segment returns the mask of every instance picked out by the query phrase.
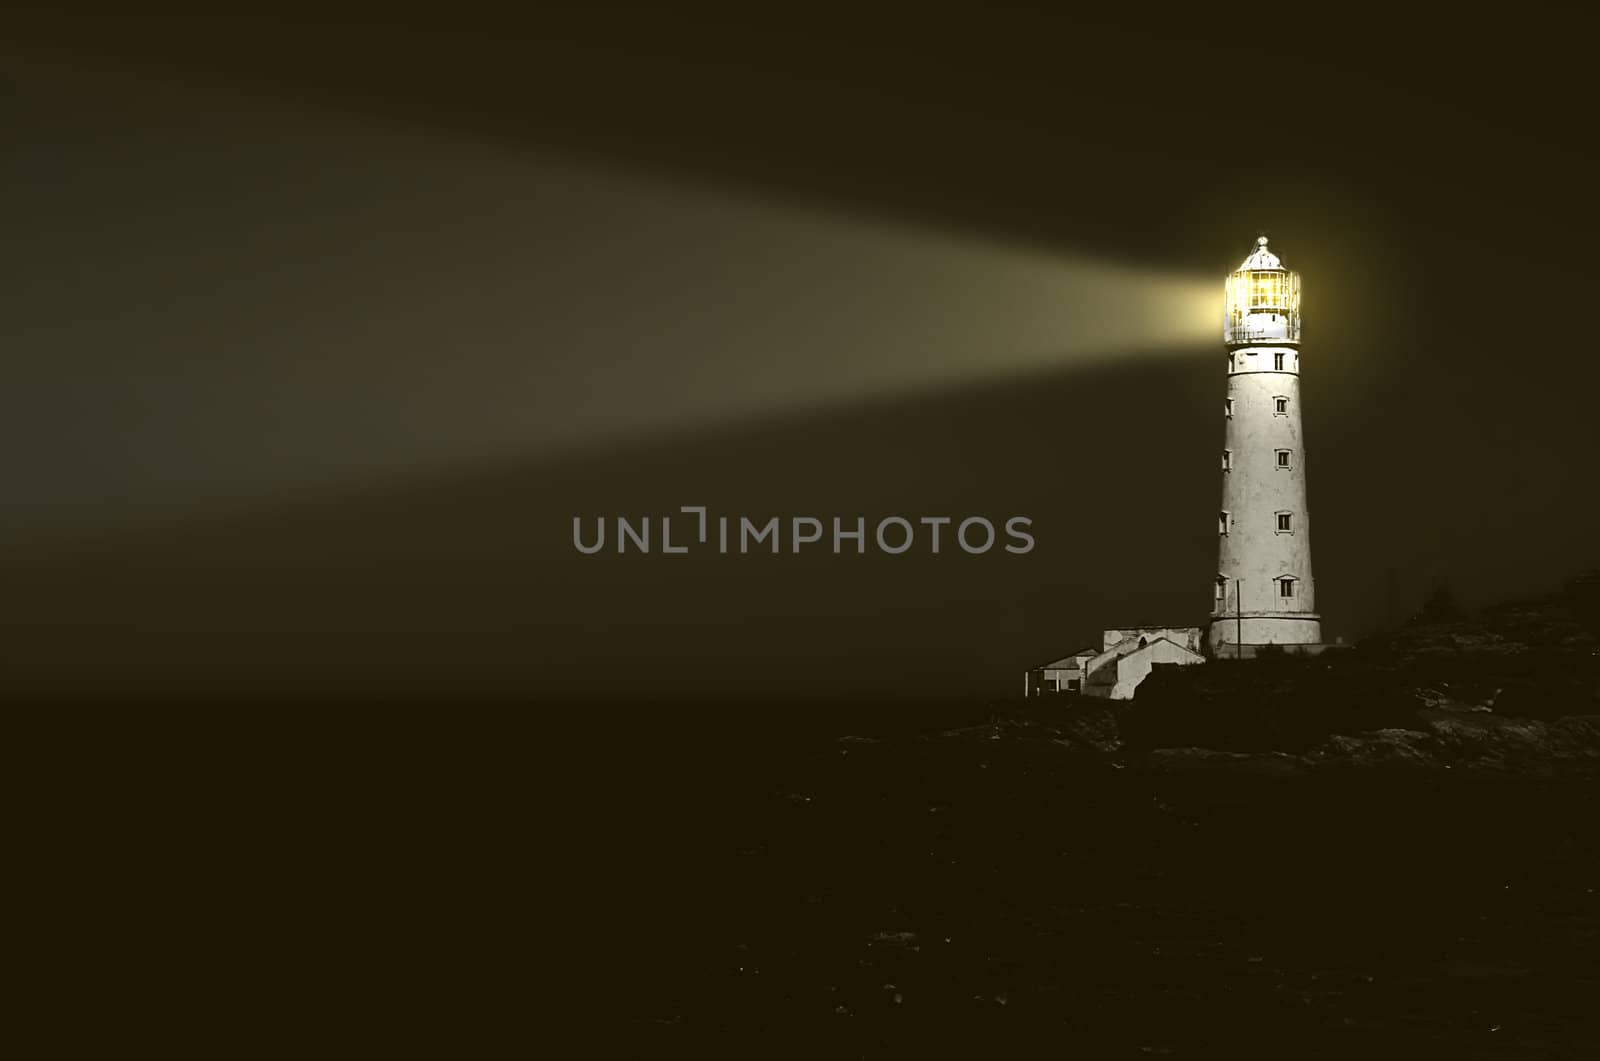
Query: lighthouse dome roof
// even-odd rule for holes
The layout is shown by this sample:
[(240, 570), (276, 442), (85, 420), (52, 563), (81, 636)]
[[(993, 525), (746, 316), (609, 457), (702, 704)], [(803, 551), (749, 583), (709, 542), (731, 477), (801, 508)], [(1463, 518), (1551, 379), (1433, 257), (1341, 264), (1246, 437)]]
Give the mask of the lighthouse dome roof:
[(1239, 268), (1243, 270), (1254, 270), (1279, 269), (1283, 268), (1280, 259), (1268, 249), (1268, 237), (1262, 236), (1258, 238), (1256, 248), (1244, 261)]

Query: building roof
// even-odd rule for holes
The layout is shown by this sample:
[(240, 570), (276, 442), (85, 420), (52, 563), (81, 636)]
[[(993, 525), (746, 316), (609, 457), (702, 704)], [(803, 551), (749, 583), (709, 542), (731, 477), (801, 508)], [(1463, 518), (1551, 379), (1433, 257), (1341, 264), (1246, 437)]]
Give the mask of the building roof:
[(1031, 669), (1072, 669), (1072, 665), (1076, 665), (1080, 660), (1099, 655), (1101, 650), (1090, 647), (1085, 647), (1073, 653), (1036, 666)]
[(1283, 268), (1279, 257), (1267, 249), (1268, 237), (1262, 236), (1257, 239), (1257, 247), (1244, 261), (1239, 267), (1240, 271), (1249, 270), (1275, 270)]
[(1130, 656), (1147, 649), (1153, 649), (1158, 645), (1163, 642), (1184, 653), (1199, 658), (1204, 658), (1201, 654), (1190, 649), (1167, 638), (1162, 637), (1154, 639), (1126, 654)]
[(1114, 652), (1119, 659), (1127, 657), (1145, 649), (1152, 648), (1163, 642), (1192, 655), (1200, 655), (1185, 646), (1165, 637), (1148, 638), (1130, 638), (1118, 643), (1108, 652)]
[(1091, 673), (1090, 684), (1102, 685), (1114, 683), (1117, 679), (1117, 667), (1109, 665), (1156, 648), (1160, 644), (1164, 643), (1187, 655), (1200, 659), (1204, 658), (1201, 654), (1165, 637), (1158, 637), (1153, 639), (1127, 638), (1100, 655), (1107, 657), (1106, 663)]

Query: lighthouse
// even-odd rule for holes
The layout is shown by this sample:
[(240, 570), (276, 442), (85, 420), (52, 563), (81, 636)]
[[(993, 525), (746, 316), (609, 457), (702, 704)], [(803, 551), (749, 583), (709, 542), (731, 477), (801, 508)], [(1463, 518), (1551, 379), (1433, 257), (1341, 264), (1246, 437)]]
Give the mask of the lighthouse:
[(1220, 462), (1223, 487), (1216, 529), (1220, 548), (1207, 643), (1214, 657), (1249, 656), (1262, 645), (1293, 646), (1319, 645), (1322, 639), (1311, 561), (1306, 457), (1301, 418), (1300, 277), (1284, 267), (1264, 236), (1226, 281), (1223, 337), (1227, 353), (1227, 389), (1222, 410), (1225, 426)]

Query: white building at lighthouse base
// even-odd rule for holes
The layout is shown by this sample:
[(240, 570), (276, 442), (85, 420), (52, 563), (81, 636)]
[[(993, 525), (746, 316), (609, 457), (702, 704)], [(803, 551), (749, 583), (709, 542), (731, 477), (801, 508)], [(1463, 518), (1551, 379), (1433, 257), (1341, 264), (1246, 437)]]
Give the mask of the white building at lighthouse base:
[(1083, 695), (1116, 700), (1131, 700), (1138, 687), (1156, 665), (1192, 665), (1206, 661), (1201, 652), (1203, 632), (1200, 627), (1152, 627), (1109, 628), (1103, 631), (1101, 649), (1089, 648), (1032, 669), (1025, 674), (1025, 695), (1037, 695), (1047, 692), (1078, 692)]

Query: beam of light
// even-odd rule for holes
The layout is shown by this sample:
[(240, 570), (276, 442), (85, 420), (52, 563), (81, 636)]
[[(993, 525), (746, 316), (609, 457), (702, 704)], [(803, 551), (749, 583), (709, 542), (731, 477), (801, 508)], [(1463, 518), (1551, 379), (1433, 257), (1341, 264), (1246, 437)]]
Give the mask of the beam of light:
[[(1185, 354), (1214, 346), (1220, 324), (1215, 278), (1170, 274), (748, 198), (345, 119), (229, 100), (226, 121), (201, 97), (87, 82), (69, 90), (56, 83), (21, 96), (35, 110), (0, 192), (33, 205), (8, 233), (5, 332), (10, 393), (30, 395), (7, 461), (56, 445), (49, 479), (11, 467), (4, 502), (14, 528), (42, 515), (195, 505), (327, 489), (831, 405), (1084, 366), (1157, 351)], [(91, 312), (63, 291), (94, 291)]]

